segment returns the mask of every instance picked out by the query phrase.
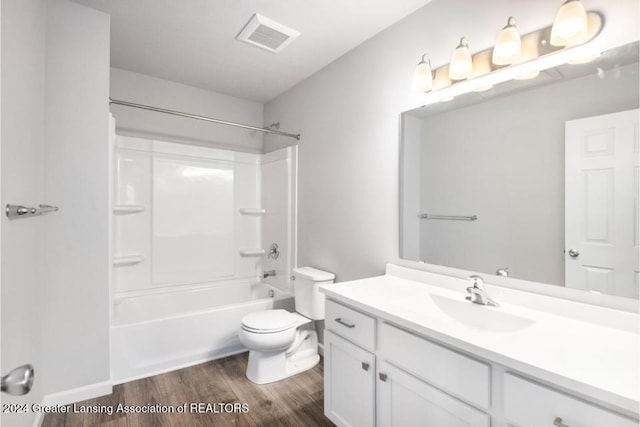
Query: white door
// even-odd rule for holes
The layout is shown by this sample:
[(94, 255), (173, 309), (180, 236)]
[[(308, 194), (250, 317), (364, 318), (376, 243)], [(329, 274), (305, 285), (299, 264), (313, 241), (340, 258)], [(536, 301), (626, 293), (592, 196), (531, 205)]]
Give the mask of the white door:
[(432, 386), (385, 362), (379, 362), (379, 368), (377, 390), (377, 426), (384, 427), (490, 427), (490, 416), (454, 398)]
[(24, 404), (40, 403), (42, 383), (38, 373), (41, 366), (39, 309), (39, 302), (42, 291), (43, 269), (43, 217), (37, 217), (9, 220), (4, 213), (5, 204), (17, 204), (33, 207), (45, 202), (42, 198), (44, 183), (43, 177), (44, 127), (44, 55), (37, 48), (43, 40), (43, 29), (33, 28), (33, 17), (40, 19), (44, 29), (44, 15), (31, 2), (3, 0), (1, 4), (1, 67), (0, 168), (0, 196), (1, 205), (0, 232), (1, 298), (0, 303), (1, 333), (1, 375), (6, 375), (16, 367), (29, 363), (34, 365), (36, 374), (34, 388), (28, 395), (16, 396), (2, 393), (2, 403), (19, 405), (2, 412), (0, 424), (8, 426), (32, 426), (35, 414), (25, 409)]
[(638, 180), (638, 109), (566, 122), (565, 130), (565, 285), (569, 287), (621, 296), (638, 298), (639, 271), (638, 262)]
[(366, 427), (373, 427), (375, 422), (375, 383), (374, 379), (375, 371), (375, 356), (368, 352), (341, 338), (329, 331), (325, 331), (324, 354), (324, 410), (327, 417), (339, 426)]

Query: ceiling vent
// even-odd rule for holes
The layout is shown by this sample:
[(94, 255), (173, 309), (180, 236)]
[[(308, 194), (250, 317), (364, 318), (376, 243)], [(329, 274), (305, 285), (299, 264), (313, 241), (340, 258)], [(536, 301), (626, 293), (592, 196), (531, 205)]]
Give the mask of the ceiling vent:
[(245, 26), (236, 39), (253, 45), (269, 51), (273, 53), (278, 53), (295, 39), (300, 33), (261, 15), (256, 13)]

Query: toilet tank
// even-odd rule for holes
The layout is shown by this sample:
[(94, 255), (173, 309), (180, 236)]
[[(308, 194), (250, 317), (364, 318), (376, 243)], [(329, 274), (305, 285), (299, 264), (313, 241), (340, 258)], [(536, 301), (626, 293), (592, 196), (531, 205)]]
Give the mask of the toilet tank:
[(318, 290), (320, 285), (333, 283), (335, 278), (335, 274), (309, 267), (300, 267), (293, 269), (294, 283), (295, 307), (296, 311), (304, 316), (313, 320), (321, 320), (325, 318), (325, 295)]

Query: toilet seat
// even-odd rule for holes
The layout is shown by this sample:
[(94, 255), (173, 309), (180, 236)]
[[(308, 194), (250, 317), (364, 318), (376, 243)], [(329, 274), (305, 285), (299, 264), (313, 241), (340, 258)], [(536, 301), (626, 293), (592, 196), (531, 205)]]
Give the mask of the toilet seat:
[(263, 334), (276, 333), (288, 330), (297, 327), (298, 323), (298, 317), (287, 311), (280, 309), (270, 310), (257, 312), (249, 314), (243, 317), (241, 324), (241, 328), (248, 332)]

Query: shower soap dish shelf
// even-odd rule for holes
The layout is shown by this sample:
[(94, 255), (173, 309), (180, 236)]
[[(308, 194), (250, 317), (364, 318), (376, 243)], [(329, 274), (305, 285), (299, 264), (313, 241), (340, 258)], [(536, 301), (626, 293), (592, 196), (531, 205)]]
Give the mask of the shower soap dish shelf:
[(261, 216), (266, 214), (266, 209), (262, 208), (240, 208), (239, 211), (242, 215), (250, 215)]
[(128, 204), (124, 204), (122, 205), (114, 205), (113, 208), (113, 213), (116, 215), (122, 215), (138, 213), (145, 211), (145, 206), (141, 205)]
[(256, 256), (260, 256), (266, 253), (266, 249), (256, 248), (250, 248), (246, 249), (240, 249), (239, 252), (241, 256), (246, 257)]
[(144, 261), (145, 257), (141, 255), (123, 255), (119, 256), (113, 256), (113, 266), (116, 267), (134, 265)]

